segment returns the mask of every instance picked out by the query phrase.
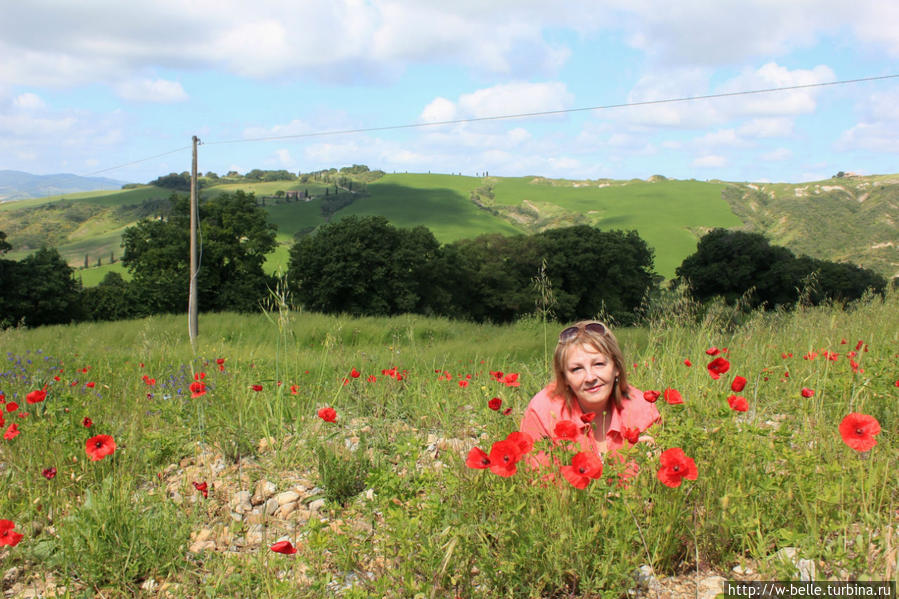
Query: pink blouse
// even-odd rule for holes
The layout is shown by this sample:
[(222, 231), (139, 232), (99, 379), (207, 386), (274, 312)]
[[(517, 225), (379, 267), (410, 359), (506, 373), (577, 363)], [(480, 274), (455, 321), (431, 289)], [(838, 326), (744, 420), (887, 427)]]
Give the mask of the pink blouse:
[[(581, 437), (582, 445), (599, 455), (607, 451), (614, 451), (623, 446), (628, 436), (634, 438), (645, 431), (660, 418), (659, 411), (654, 404), (645, 400), (642, 391), (630, 385), (627, 394), (622, 397), (622, 407), (619, 409), (611, 408), (611, 422), (606, 435), (605, 443), (596, 440), (592, 426), (586, 427), (586, 435)], [(564, 396), (554, 394), (555, 384), (550, 383), (531, 399), (521, 423), (520, 430), (531, 435), (535, 440), (545, 437), (553, 438), (556, 424), (562, 420), (571, 420), (579, 427), (584, 426), (581, 417), (584, 413), (576, 400), (572, 401), (570, 410), (566, 408)]]

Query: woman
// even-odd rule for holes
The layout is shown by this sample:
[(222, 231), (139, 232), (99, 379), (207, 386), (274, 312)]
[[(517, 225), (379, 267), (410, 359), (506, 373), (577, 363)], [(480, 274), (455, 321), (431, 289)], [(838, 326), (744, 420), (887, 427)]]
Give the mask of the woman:
[(604, 324), (593, 321), (582, 321), (561, 331), (553, 361), (555, 380), (533, 397), (525, 412), (520, 429), (535, 439), (543, 437), (556, 438), (571, 425), (563, 425), (557, 430), (558, 422), (567, 420), (574, 423), (578, 431), (577, 438), (585, 450), (590, 449), (597, 455), (620, 448), (627, 442), (652, 441), (641, 434), (661, 417), (654, 404), (645, 400), (642, 392), (627, 383), (627, 372), (621, 350), (615, 337)]

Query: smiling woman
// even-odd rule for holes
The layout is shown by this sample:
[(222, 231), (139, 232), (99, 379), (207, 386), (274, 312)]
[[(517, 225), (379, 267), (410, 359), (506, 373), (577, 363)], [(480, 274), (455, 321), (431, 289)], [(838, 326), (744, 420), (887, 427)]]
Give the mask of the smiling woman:
[(627, 383), (627, 373), (622, 352), (614, 335), (605, 324), (591, 321), (583, 321), (562, 331), (554, 355), (554, 379), (530, 401), (521, 424), (521, 431), (532, 435), (535, 439), (543, 437), (558, 438), (560, 428), (572, 428), (564, 423), (573, 423), (577, 429), (577, 439), (583, 448), (597, 454), (613, 451), (625, 445), (625, 441), (636, 444), (643, 432), (659, 419), (658, 409), (643, 397), (643, 393)]

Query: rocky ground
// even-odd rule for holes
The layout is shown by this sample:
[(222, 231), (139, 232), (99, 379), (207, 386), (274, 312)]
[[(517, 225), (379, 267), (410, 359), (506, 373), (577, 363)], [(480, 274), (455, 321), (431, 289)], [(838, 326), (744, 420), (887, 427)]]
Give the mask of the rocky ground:
[[(313, 573), (297, 564), (304, 563), (335, 569), (335, 564), (325, 556), (310, 554), (304, 542), (311, 521), (316, 521), (321, 527), (352, 536), (361, 541), (372, 536), (371, 510), (364, 510), (364, 504), (375, 499), (374, 490), (366, 489), (356, 500), (356, 506), (337, 512), (328, 509), (323, 490), (316, 485), (317, 474), (313, 465), (272, 474), (272, 441), (263, 439), (258, 446), (256, 457), (242, 459), (237, 463), (230, 462), (221, 454), (209, 448), (199, 448), (197, 454), (170, 465), (159, 473), (157, 487), (177, 504), (205, 511), (204, 523), (191, 532), (188, 550), (191, 557), (200, 561), (211, 553), (225, 553), (236, 558), (244, 555), (248, 560), (280, 540), (289, 540), (297, 547), (300, 559), (292, 568), (276, 573), (281, 580), (287, 577), (300, 588), (309, 584)], [(705, 568), (672, 577), (656, 577), (647, 565), (635, 574), (634, 588), (629, 593), (632, 598), (688, 598), (711, 599), (722, 593), (725, 579), (751, 580), (759, 578), (751, 566), (738, 566), (728, 573)], [(26, 568), (12, 567), (3, 571), (2, 588), (4, 597), (29, 598), (82, 595), (86, 590), (58, 587), (52, 578), (30, 575)], [(358, 583), (365, 577), (374, 578), (390, 565), (373, 551), (371, 557), (360, 560), (367, 567), (361, 571), (333, 572), (331, 590), (335, 596)], [(418, 467), (441, 468), (440, 453), (448, 451), (467, 451), (478, 439), (444, 439), (431, 435), (418, 463)], [(141, 597), (182, 598), (186, 592), (178, 582), (152, 579), (143, 582)], [(792, 562), (805, 580), (814, 576), (815, 564), (809, 560), (803, 560), (793, 551), (784, 553), (783, 558)], [(96, 597), (121, 596), (111, 590), (107, 596), (101, 588)], [(196, 486), (206, 482), (207, 498)]]

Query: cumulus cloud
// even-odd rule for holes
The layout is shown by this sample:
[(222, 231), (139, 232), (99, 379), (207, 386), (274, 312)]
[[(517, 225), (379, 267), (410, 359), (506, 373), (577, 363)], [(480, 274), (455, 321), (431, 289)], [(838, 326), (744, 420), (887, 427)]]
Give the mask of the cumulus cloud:
[(33, 93), (28, 92), (18, 95), (13, 101), (13, 106), (18, 109), (27, 110), (36, 110), (45, 108), (45, 103), (41, 98), (41, 97)]
[(856, 106), (856, 110), (860, 117), (860, 122), (843, 132), (836, 144), (837, 148), (844, 151), (861, 149), (875, 152), (892, 153), (899, 153), (899, 116), (896, 112), (895, 107), (899, 101), (899, 86), (891, 89), (874, 93), (862, 99)]
[[(651, 104), (632, 107), (623, 112), (626, 122), (645, 126), (690, 129), (719, 126), (736, 119), (752, 118), (758, 136), (770, 136), (777, 130), (785, 132), (792, 128), (790, 118), (813, 112), (820, 89), (815, 87), (771, 92), (742, 94), (748, 92), (825, 83), (836, 80), (834, 72), (827, 66), (818, 66), (812, 69), (791, 69), (772, 63), (767, 63), (756, 69), (748, 69), (718, 85), (712, 85), (712, 71), (700, 68), (685, 69), (666, 72), (654, 72), (643, 76), (629, 94), (629, 103), (647, 102)], [(724, 97), (657, 103), (652, 103), (662, 100), (674, 100), (709, 95), (725, 95)]]
[(794, 154), (792, 151), (786, 148), (779, 148), (763, 154), (761, 156), (763, 160), (774, 162), (785, 161), (793, 158)]
[(117, 94), (124, 99), (138, 102), (161, 103), (174, 103), (186, 101), (189, 97), (180, 83), (161, 79), (136, 79), (123, 82), (116, 86)]
[(719, 155), (705, 155), (695, 158), (692, 162), (692, 166), (703, 168), (719, 168), (727, 165), (727, 161), (726, 157)]
[(573, 95), (567, 91), (566, 84), (559, 82), (533, 83), (518, 82), (498, 85), (461, 95), (455, 102), (439, 97), (429, 103), (419, 117), (426, 122), (436, 122), (446, 120), (469, 118), (484, 118), (507, 115), (529, 114), (562, 110), (570, 107), (574, 99)]
[(135, 0), (125, 3), (108, 0), (77, 4), (59, 0), (36, 0), (7, 6), (0, 25), (0, 53), (17, 58), (0, 64), (0, 80), (18, 84), (74, 85), (86, 81), (114, 81), (153, 66), (192, 68), (223, 67), (238, 75), (256, 78), (280, 77), (295, 73), (322, 78), (366, 79), (373, 70), (379, 74), (400, 72), (411, 64), (459, 62), (481, 73), (526, 76), (555, 73), (569, 58), (569, 47), (547, 38), (545, 26), (594, 27), (596, 9), (583, 2), (573, 2), (564, 10), (535, 1), (477, 3), (473, 2), (438, 3), (403, 0), (340, 0), (296, 3), (288, 0), (258, 0), (254, 2), (199, 0), (187, 4), (178, 0)]

